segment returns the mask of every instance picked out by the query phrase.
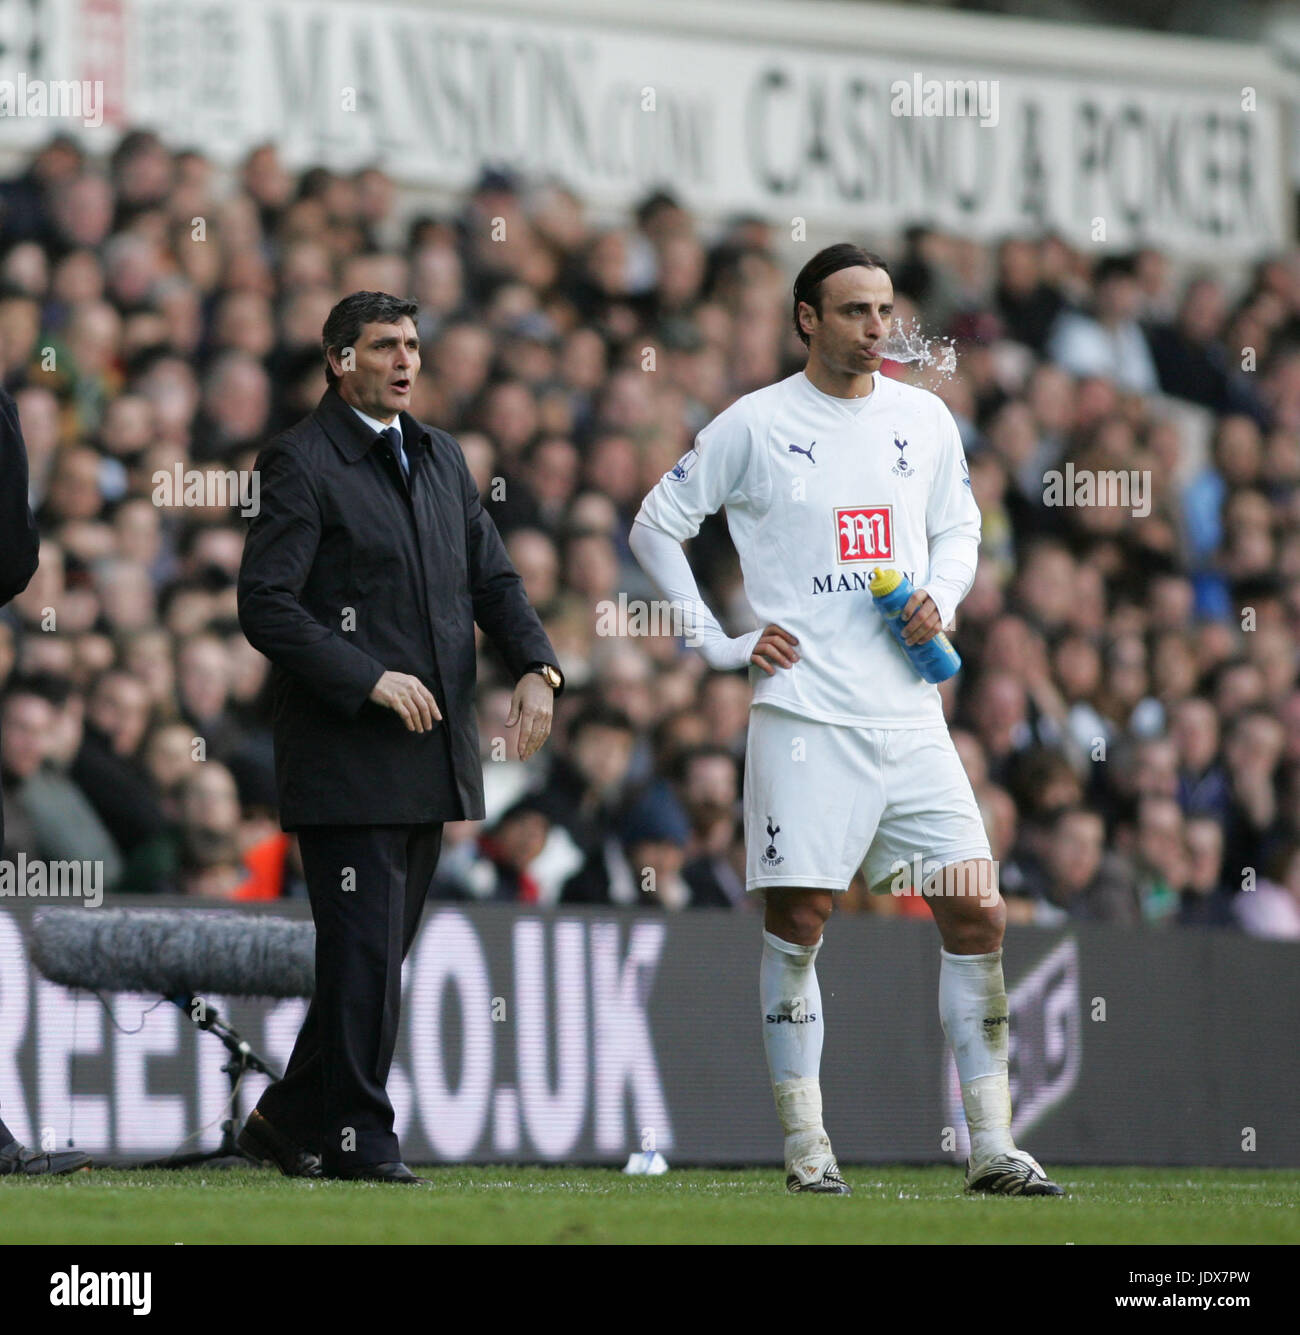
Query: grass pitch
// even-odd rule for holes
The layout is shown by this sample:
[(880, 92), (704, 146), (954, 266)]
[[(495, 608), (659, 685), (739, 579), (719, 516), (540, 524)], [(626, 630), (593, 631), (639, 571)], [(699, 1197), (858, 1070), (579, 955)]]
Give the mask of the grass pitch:
[(1070, 1193), (1062, 1199), (965, 1197), (957, 1168), (863, 1166), (844, 1170), (855, 1194), (850, 1199), (786, 1195), (780, 1170), (680, 1169), (655, 1178), (626, 1176), (612, 1169), (517, 1167), (436, 1167), (418, 1170), (434, 1180), (434, 1189), (285, 1179), (271, 1170), (250, 1167), (225, 1170), (97, 1170), (55, 1179), (0, 1179), (0, 1243), (819, 1243), (936, 1244), (1296, 1243), (1300, 1238), (1300, 1172), (1289, 1170), (1122, 1168), (1057, 1168), (1051, 1175)]

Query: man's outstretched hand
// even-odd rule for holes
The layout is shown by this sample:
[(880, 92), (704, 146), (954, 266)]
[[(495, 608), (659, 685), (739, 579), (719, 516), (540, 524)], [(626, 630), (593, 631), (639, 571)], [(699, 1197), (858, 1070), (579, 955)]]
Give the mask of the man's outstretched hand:
[(529, 672), (520, 678), (513, 693), (509, 714), (505, 725), (508, 729), (518, 723), (519, 729), (516, 746), (518, 760), (525, 761), (537, 752), (549, 736), (552, 721), (554, 692), (544, 678), (536, 672)]
[(432, 730), (435, 721), (441, 722), (442, 717), (432, 693), (416, 676), (386, 670), (373, 688), (369, 698), (383, 707), (392, 709), (401, 717), (408, 731), (423, 732)]

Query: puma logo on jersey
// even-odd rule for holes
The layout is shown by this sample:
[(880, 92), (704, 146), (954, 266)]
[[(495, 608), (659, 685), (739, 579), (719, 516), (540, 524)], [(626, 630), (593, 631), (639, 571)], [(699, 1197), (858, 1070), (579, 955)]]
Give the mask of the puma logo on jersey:
[(812, 452), (816, 442), (812, 441), (807, 449), (798, 446), (793, 443), (789, 444), (789, 452), (794, 452), (806, 455), (812, 464), (816, 465)]

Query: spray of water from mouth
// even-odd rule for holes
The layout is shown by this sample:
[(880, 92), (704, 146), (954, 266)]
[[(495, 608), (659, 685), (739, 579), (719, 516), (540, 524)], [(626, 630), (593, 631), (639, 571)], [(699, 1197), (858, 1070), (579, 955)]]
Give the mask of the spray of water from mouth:
[(899, 322), (894, 325), (881, 350), (881, 356), (898, 363), (914, 363), (920, 368), (934, 368), (941, 378), (946, 379), (955, 374), (957, 363), (956, 350), (952, 339), (927, 338), (921, 331), (917, 322)]

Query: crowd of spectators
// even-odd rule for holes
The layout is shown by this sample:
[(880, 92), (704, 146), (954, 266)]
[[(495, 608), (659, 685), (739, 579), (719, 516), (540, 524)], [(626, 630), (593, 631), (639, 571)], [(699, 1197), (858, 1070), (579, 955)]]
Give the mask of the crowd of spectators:
[[(618, 606), (653, 596), (625, 541), (642, 496), (730, 401), (800, 369), (804, 351), (790, 327), (790, 281), (810, 253), (757, 217), (706, 230), (667, 189), (650, 194), (621, 225), (599, 225), (567, 186), (488, 169), (455, 210), (413, 210), (383, 171), (291, 173), (268, 144), (231, 172), (135, 131), (102, 163), (58, 138), (0, 187), (0, 369), (22, 415), (42, 543), (40, 571), (0, 618), (0, 742), (9, 857), (99, 859), (111, 891), (263, 899), (304, 893), (295, 842), (277, 825), (266, 662), (241, 635), (234, 596), (245, 523), (230, 505), (166, 504), (156, 474), (251, 469), (261, 444), (312, 409), (325, 388), (319, 333), (328, 310), (346, 292), (379, 289), (419, 300), (423, 363), (412, 411), (455, 435), (567, 673), (551, 742), (526, 766), (511, 757), (504, 731), (511, 688), (490, 644), (481, 643), (479, 713), (488, 820), (448, 826), (434, 893), (459, 899), (747, 909), (739, 799), (750, 690), (745, 673), (715, 673), (671, 634), (637, 634)], [(980, 567), (954, 637), (966, 668), (942, 689), (946, 711), (989, 829), (1012, 921), (1054, 924), (1072, 918), (1300, 937), (1300, 265), (1295, 254), (1264, 261), (1239, 278), (1214, 269), (1182, 274), (1155, 248), (1125, 257), (1080, 251), (1051, 235), (990, 245), (916, 226), (893, 247), (854, 236), (890, 258), (899, 321), (953, 344), (957, 361), (886, 362), (884, 372), (934, 390), (957, 417), (984, 523)], [(711, 605), (735, 635), (753, 626), (723, 515), (706, 522), (690, 553)], [(1045, 505), (1045, 475), (1066, 467), (1146, 478), (1144, 502)], [(842, 907), (885, 914), (927, 914), (924, 902), (853, 885)]]

